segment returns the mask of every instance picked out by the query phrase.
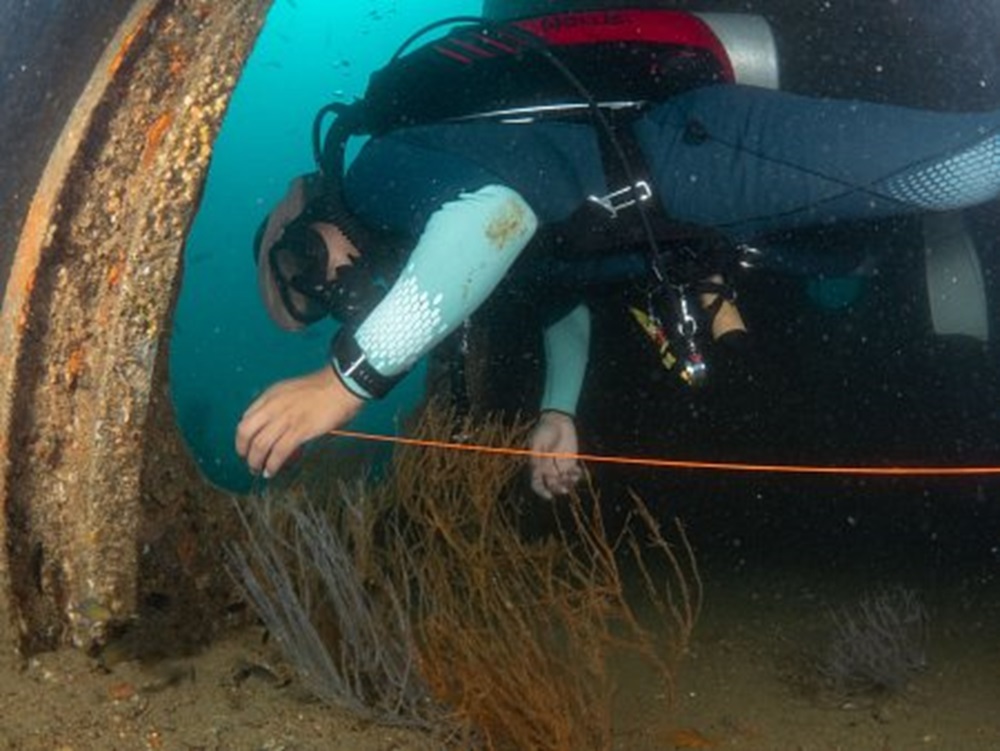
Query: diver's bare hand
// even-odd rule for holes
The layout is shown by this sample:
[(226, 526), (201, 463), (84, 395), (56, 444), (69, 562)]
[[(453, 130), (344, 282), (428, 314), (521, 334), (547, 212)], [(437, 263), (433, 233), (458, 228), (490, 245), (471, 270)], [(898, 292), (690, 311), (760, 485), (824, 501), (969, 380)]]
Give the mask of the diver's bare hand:
[(279, 382), (268, 389), (250, 405), (242, 417), (236, 431), (236, 450), (246, 461), (251, 472), (263, 474), (264, 478), (273, 477), (301, 444), (346, 424), (360, 411), (364, 401), (346, 388), (329, 366), (302, 377)]
[(551, 499), (555, 496), (568, 494), (582, 477), (582, 469), (575, 456), (578, 452), (578, 436), (573, 418), (565, 413), (553, 411), (544, 411), (530, 436), (529, 445), (531, 451), (547, 454), (564, 454), (568, 456), (532, 456), (530, 460), (531, 486), (534, 492), (543, 498)]

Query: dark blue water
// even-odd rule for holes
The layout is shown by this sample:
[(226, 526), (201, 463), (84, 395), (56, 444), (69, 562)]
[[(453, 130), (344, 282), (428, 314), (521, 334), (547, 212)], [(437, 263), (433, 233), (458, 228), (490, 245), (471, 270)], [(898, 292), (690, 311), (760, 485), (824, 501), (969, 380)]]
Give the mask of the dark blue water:
[[(233, 448), (233, 433), (243, 411), (257, 394), (275, 381), (317, 369), (323, 365), (333, 325), (320, 325), (300, 334), (285, 334), (269, 321), (257, 297), (251, 242), (259, 223), (295, 176), (313, 170), (310, 133), (314, 112), (331, 100), (348, 100), (363, 93), (369, 74), (387, 60), (401, 42), (420, 26), (446, 16), (479, 13), (481, 0), (436, 0), (418, 3), (389, 0), (331, 3), (327, 0), (279, 0), (274, 6), (235, 93), (215, 149), (204, 200), (187, 242), (183, 285), (175, 319), (170, 378), (180, 424), (207, 478), (233, 490), (247, 488), (250, 479)], [(418, 368), (390, 398), (365, 412), (354, 428), (393, 433), (397, 417), (416, 401), (423, 379)]]

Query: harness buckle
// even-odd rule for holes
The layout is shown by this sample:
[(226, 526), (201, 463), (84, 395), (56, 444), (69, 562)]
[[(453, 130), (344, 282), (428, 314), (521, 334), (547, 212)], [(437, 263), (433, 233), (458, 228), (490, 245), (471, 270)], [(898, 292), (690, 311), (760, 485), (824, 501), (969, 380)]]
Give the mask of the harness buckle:
[(748, 270), (754, 270), (763, 258), (763, 251), (757, 247), (746, 243), (741, 243), (736, 245), (737, 257), (737, 264), (741, 269)]
[(608, 212), (612, 219), (616, 219), (620, 211), (650, 199), (653, 195), (651, 185), (646, 180), (639, 180), (634, 185), (630, 185), (602, 196), (589, 195), (588, 200)]

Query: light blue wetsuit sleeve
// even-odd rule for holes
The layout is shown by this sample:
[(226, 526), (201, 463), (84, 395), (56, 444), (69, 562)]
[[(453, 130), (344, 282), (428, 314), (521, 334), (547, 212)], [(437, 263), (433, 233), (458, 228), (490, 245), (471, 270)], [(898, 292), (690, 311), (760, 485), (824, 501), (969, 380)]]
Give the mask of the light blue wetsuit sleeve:
[[(386, 296), (358, 328), (355, 338), (368, 363), (380, 374), (389, 377), (403, 373), (454, 330), (486, 300), (535, 233), (538, 223), (535, 213), (518, 193), (504, 186), (490, 185), (445, 204), (431, 216), (403, 271)], [(346, 384), (362, 396), (368, 395), (350, 376), (340, 373)]]
[(591, 325), (590, 312), (586, 305), (580, 304), (562, 318), (556, 321), (545, 330), (543, 337), (545, 364), (545, 379), (541, 410), (558, 410), (574, 417), (582, 387), (588, 360)]

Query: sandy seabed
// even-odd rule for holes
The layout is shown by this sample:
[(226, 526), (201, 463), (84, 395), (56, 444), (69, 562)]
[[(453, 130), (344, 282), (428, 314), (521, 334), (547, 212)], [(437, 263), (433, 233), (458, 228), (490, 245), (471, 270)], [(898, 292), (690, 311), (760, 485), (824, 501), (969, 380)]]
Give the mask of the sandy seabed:
[[(620, 664), (617, 750), (626, 751), (667, 751), (680, 748), (746, 749), (756, 751), (969, 751), (1000, 749), (1000, 587), (990, 576), (956, 574), (924, 593), (931, 625), (928, 666), (905, 691), (890, 697), (849, 699), (806, 696), (790, 676), (799, 656), (821, 646), (829, 627), (829, 608), (864, 592), (863, 580), (811, 570), (765, 569), (726, 564), (705, 569), (705, 607), (689, 651), (682, 663), (672, 709), (666, 697), (648, 688), (641, 665)], [(125, 660), (108, 667), (74, 651), (39, 655), (19, 673), (0, 674), (0, 748), (44, 751), (152, 749), (262, 751), (423, 751), (439, 745), (420, 732), (371, 725), (310, 699), (282, 665), (258, 627), (230, 633), (198, 655), (146, 664)]]

